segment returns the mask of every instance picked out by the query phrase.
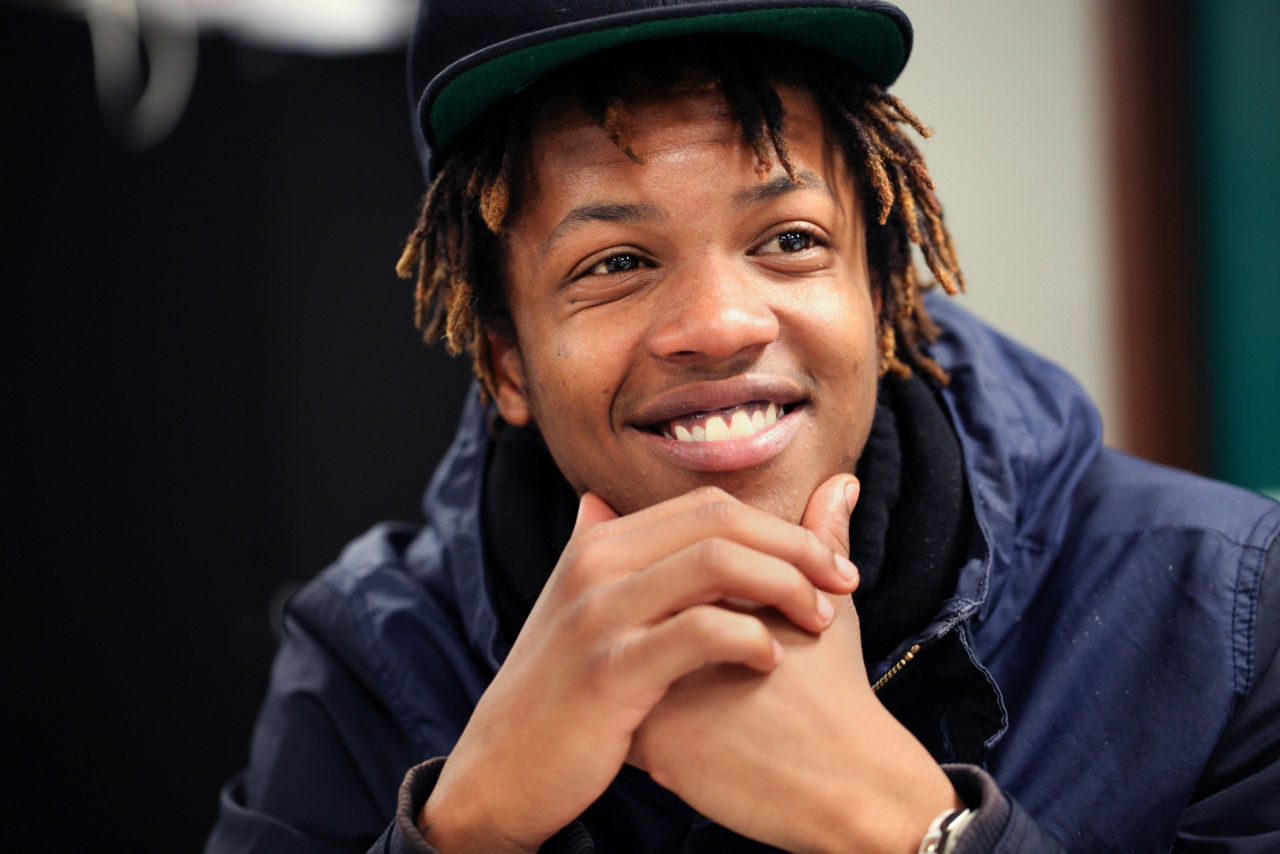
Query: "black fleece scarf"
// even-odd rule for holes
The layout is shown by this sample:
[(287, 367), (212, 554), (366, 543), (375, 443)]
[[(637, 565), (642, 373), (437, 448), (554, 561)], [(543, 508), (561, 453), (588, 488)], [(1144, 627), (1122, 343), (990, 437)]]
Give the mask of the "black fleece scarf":
[[(967, 552), (967, 520), (971, 518), (958, 441), (934, 391), (924, 381), (914, 378), (882, 380), (870, 437), (856, 471), (862, 491), (850, 525), (851, 558), (862, 573), (855, 599), (862, 623), (864, 657), (869, 667), (883, 658), (911, 634), (925, 627), (954, 588), (956, 573)], [(484, 493), (484, 539), (490, 570), (488, 580), (501, 627), (507, 639), (514, 640), (569, 538), (577, 512), (577, 496), (560, 473), (535, 429), (503, 426), (491, 448)]]

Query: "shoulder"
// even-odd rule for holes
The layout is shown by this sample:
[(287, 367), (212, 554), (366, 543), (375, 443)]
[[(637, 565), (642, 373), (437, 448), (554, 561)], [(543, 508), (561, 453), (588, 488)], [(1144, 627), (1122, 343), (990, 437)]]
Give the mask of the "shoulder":
[[(472, 392), (452, 446), (436, 470), (424, 501), (426, 523), (383, 522), (351, 542), (335, 562), (293, 596), (285, 612), (286, 639), (276, 666), (291, 659), (302, 671), (316, 674), (306, 690), (324, 692), (323, 669), (338, 666), (355, 675), (414, 742), (439, 753), (448, 748), (498, 666), (497, 625), (487, 594), (479, 508), (486, 449), (483, 409)], [(290, 658), (289, 648), (306, 651)]]
[(1137, 532), (1149, 535), (1160, 533), (1220, 538), (1250, 553), (1264, 553), (1276, 539), (1280, 523), (1280, 504), (1255, 492), (1140, 459), (1108, 448), (1097, 457), (1085, 472), (1076, 491), (1075, 503), (1078, 522), (1099, 536), (1125, 536)]
[[(954, 378), (943, 394), (962, 445), (977, 518), (973, 569), (961, 579), (982, 603), (972, 625), (975, 649), (1000, 688), (1010, 727), (992, 755), (990, 767), (1003, 785), (1058, 838), (1084, 840), (1084, 846), (1167, 847), (1222, 731), (1255, 687), (1275, 644), (1264, 630), (1280, 557), (1280, 506), (1258, 494), (1135, 458), (1103, 446), (1098, 415), (1086, 395), (1064, 371), (954, 306), (935, 299), (928, 305), (943, 331), (933, 353)], [(1144, 779), (1142, 790), (1118, 795), (1114, 781)], [(1137, 808), (1152, 819), (1141, 829), (1131, 822)]]
[[(287, 603), (283, 622), (285, 634), (274, 667), (272, 693), (306, 698), (340, 716), (348, 703), (375, 704), (411, 742), (425, 750), (452, 743), (485, 682), (470, 651), (458, 606), (442, 568), (444, 554), (434, 545), (435, 531), (401, 523), (380, 524), (353, 542), (344, 551), (340, 559), (300, 589)], [(359, 686), (358, 690), (339, 690), (344, 683)]]

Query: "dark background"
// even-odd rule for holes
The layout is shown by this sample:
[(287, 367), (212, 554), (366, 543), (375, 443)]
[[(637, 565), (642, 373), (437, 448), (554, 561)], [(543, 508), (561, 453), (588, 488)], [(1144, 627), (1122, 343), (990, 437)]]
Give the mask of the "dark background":
[(419, 518), (418, 498), (452, 431), (469, 373), (467, 364), (422, 346), (411, 323), (411, 288), (392, 273), (403, 238), (412, 225), (423, 185), (410, 140), (402, 54), (324, 59), (255, 50), (203, 35), (195, 90), (175, 131), (151, 151), (129, 154), (109, 136), (97, 105), (88, 33), (75, 19), (0, 7), (0, 88), (3, 93), (3, 257), (8, 398), (6, 423), (3, 627), (5, 783), (0, 850), (196, 851), (214, 818), (218, 788), (247, 758), (248, 738), (275, 644), (271, 612), (293, 586), (325, 567), (345, 542), (382, 518)]

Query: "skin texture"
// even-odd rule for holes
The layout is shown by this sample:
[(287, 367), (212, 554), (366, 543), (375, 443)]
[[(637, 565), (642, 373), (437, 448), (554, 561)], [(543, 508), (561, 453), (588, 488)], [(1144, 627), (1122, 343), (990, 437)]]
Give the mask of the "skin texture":
[[(875, 315), (852, 179), (831, 150), (815, 107), (792, 97), (787, 134), (805, 183), (792, 185), (777, 164), (762, 182), (736, 122), (718, 97), (693, 95), (632, 104), (632, 147), (645, 163), (632, 162), (586, 115), (568, 109), (536, 128), (525, 202), (505, 238), (508, 292), (520, 347), (495, 340), (499, 407), (510, 423), (537, 422), (558, 465), (579, 493), (591, 488), (623, 515), (708, 484), (795, 523), (818, 485), (836, 472), (851, 472), (871, 426), (877, 379)], [(777, 453), (756, 465), (709, 472), (674, 461), (642, 426), (673, 405), (688, 411), (772, 396), (799, 401), (793, 437)]]
[[(800, 94), (784, 90), (792, 154), (803, 181), (793, 186), (777, 167), (763, 177), (720, 98), (702, 93), (636, 99), (629, 142), (644, 163), (627, 159), (585, 113), (566, 109), (534, 126), (522, 205), (504, 240), (508, 294), (520, 346), (494, 338), (499, 409), (511, 424), (537, 423), (562, 472), (583, 496), (574, 533), (501, 670), (479, 703), (419, 817), (419, 829), (441, 851), (532, 851), (600, 796), (626, 760), (645, 769), (702, 813), (744, 834), (795, 851), (914, 851), (931, 818), (959, 802), (945, 776), (920, 745), (875, 700), (862, 669), (847, 536), (858, 484), (851, 474), (870, 427), (877, 381), (874, 310), (852, 180), (826, 139), (816, 108)], [(685, 448), (646, 429), (657, 419), (762, 400), (785, 404), (789, 415), (752, 437)]]

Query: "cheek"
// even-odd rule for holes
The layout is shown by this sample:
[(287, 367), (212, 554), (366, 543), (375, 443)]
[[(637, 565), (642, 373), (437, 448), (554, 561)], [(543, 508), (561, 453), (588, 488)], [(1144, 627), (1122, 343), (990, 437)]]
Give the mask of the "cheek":
[(553, 455), (576, 459), (590, 453), (600, 441), (601, 432), (608, 429), (611, 397), (610, 374), (595, 355), (595, 349), (566, 325), (557, 330), (536, 330), (538, 345), (531, 354), (526, 348), (526, 368), (530, 408)]
[(834, 290), (822, 296), (816, 295), (806, 301), (802, 310), (805, 320), (802, 327), (806, 330), (806, 347), (811, 353), (810, 364), (823, 378), (837, 382), (847, 382), (856, 376), (870, 374), (872, 387), (875, 379), (877, 357), (877, 325), (872, 301), (864, 290)]

